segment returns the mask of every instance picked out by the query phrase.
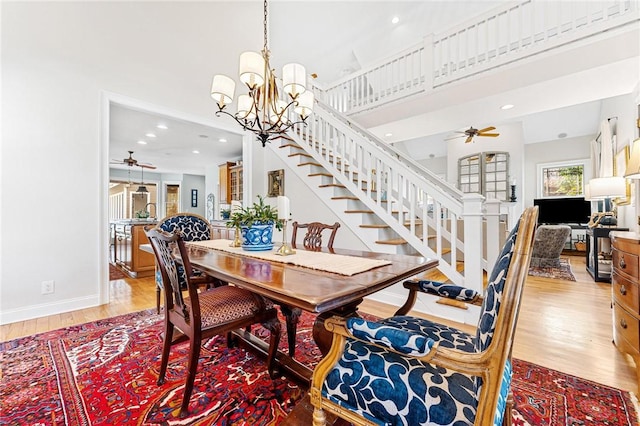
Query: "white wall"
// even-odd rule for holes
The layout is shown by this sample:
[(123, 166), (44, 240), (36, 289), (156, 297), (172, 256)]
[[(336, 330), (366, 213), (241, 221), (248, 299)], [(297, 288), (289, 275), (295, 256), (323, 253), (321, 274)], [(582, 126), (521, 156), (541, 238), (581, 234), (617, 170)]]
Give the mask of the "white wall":
[[(216, 55), (215, 47), (231, 34), (248, 50), (260, 48), (255, 41), (263, 39), (261, 26), (246, 25), (238, 32), (239, 25), (249, 19), (261, 22), (262, 10), (250, 2), (227, 2), (222, 9), (217, 3), (148, 2), (2, 2), (1, 26), (2, 48), (2, 155), (0, 161), (2, 176), (0, 287), (0, 322), (3, 323), (101, 304), (101, 291), (108, 287), (107, 197), (108, 163), (103, 115), (109, 115), (102, 98), (106, 91), (180, 111), (210, 122), (215, 108), (208, 94), (211, 77), (215, 72), (236, 74), (237, 53), (222, 57)], [(55, 294), (42, 295), (40, 283), (45, 280), (55, 280)], [(188, 68), (199, 69), (200, 73), (184, 72)], [(37, 195), (23, 188), (37, 188)]]
[[(572, 138), (560, 139), (551, 141), (525, 145), (525, 166), (524, 171), (526, 178), (524, 181), (524, 193), (523, 195), (525, 206), (528, 207), (533, 205), (533, 200), (538, 197), (538, 183), (539, 178), (537, 174), (539, 165), (553, 162), (562, 162), (575, 160), (590, 159), (591, 150), (590, 146), (590, 142), (597, 135), (593, 135), (593, 137), (587, 136)], [(587, 181), (592, 178), (590, 164), (588, 160), (584, 178)], [(549, 153), (553, 153), (552, 158)]]

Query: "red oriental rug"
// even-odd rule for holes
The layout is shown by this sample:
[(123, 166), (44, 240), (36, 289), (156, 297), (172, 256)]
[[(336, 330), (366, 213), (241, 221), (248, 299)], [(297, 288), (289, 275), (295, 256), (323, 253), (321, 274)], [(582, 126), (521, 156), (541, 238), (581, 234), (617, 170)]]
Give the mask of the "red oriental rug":
[[(306, 393), (297, 384), (284, 377), (270, 380), (264, 360), (241, 348), (227, 349), (225, 338), (215, 337), (203, 344), (195, 386), (190, 405), (190, 416), (184, 419), (177, 418), (186, 371), (187, 343), (174, 347), (170, 358), (165, 385), (156, 385), (162, 331), (162, 316), (148, 310), (0, 343), (0, 425), (149, 425), (153, 424), (174, 425), (277, 425)], [(514, 425), (638, 425), (638, 414), (634, 406), (634, 396), (628, 392), (598, 384), (522, 361), (514, 360), (514, 396), (518, 406), (514, 415)], [(311, 338), (312, 315), (303, 314), (299, 327), (297, 359), (312, 366), (319, 360), (320, 355)], [(286, 350), (286, 333), (282, 334), (281, 349)], [(257, 328), (259, 335), (265, 331)]]

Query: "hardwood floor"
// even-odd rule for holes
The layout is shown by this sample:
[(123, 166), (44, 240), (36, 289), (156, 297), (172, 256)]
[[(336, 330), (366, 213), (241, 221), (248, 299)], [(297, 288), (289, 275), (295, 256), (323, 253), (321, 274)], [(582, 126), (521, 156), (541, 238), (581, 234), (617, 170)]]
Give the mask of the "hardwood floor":
[[(526, 285), (516, 335), (513, 352), (514, 357), (607, 385), (636, 393), (640, 392), (635, 365), (630, 357), (622, 355), (612, 343), (611, 285), (607, 283), (595, 283), (586, 270), (584, 256), (569, 256), (576, 282), (556, 280), (529, 276)], [(155, 284), (152, 277), (111, 281), (111, 303), (107, 305), (0, 326), (0, 342), (15, 338), (149, 308), (155, 308)], [(369, 301), (362, 304), (361, 310), (380, 316), (390, 316), (397, 307)]]

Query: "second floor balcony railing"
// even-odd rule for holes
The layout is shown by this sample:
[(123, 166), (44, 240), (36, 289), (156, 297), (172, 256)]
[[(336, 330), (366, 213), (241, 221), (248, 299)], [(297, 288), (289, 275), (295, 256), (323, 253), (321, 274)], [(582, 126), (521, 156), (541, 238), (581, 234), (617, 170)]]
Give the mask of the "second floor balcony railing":
[(510, 2), (484, 14), (441, 33), (427, 36), (421, 41), (392, 56), (365, 68), (321, 89), (326, 103), (343, 113), (354, 113), (373, 108), (385, 103), (423, 92), (530, 57), (550, 52), (560, 47), (611, 34), (616, 30), (635, 29), (640, 21), (638, 2), (629, 0), (581, 1), (557, 1), (527, 0), (519, 2)]

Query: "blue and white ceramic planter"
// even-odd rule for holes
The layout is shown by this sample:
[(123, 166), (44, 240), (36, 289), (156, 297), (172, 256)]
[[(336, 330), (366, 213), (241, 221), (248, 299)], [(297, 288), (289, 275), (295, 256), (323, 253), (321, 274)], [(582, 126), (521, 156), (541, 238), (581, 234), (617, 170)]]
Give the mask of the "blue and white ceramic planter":
[(269, 222), (265, 224), (254, 223), (251, 227), (241, 226), (242, 239), (243, 241), (241, 246), (243, 250), (252, 251), (265, 251), (273, 249), (272, 235), (273, 237), (274, 222)]

